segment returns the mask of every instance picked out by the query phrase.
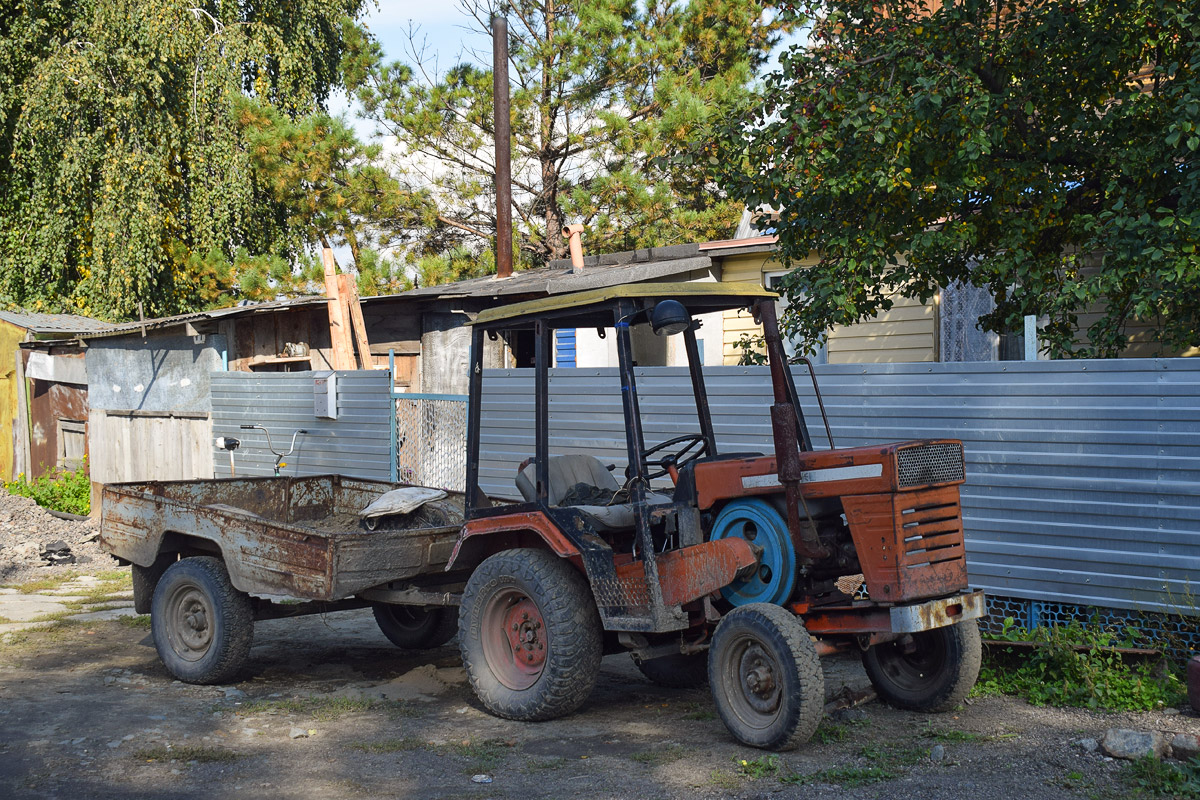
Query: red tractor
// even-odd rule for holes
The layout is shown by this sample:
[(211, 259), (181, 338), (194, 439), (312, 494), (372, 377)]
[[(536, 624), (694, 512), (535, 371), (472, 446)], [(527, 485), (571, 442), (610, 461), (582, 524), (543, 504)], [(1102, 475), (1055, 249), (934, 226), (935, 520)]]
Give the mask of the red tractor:
[[(470, 681), (480, 699), (495, 715), (520, 720), (544, 720), (577, 710), (594, 688), (602, 655), (627, 649), (648, 679), (670, 687), (710, 683), (717, 710), (734, 737), (748, 745), (782, 751), (809, 740), (824, 712), (824, 684), (820, 655), (857, 650), (879, 695), (894, 706), (923, 711), (947, 710), (962, 701), (978, 677), (981, 646), (976, 621), (985, 611), (984, 597), (968, 590), (958, 486), (964, 481), (962, 445), (956, 440), (919, 440), (864, 447), (814, 450), (777, 328), (774, 294), (750, 284), (629, 284), (485, 310), (473, 323), (469, 394), (466, 520), (447, 569), (469, 574), (460, 607), (460, 642)], [(628, 462), (622, 479), (590, 455), (550, 456), (548, 377), (555, 329), (594, 328), (615, 330)], [(696, 337), (697, 315), (746, 308), (763, 324), (774, 396), (770, 409), (775, 454), (723, 453), (714, 434)], [(479, 490), (484, 339), (531, 331), (535, 350), (535, 451), (515, 479), (525, 502), (495, 505)], [(633, 330), (646, 325), (657, 335), (683, 335), (693, 393), (695, 431), (650, 445), (644, 441), (635, 376)]]

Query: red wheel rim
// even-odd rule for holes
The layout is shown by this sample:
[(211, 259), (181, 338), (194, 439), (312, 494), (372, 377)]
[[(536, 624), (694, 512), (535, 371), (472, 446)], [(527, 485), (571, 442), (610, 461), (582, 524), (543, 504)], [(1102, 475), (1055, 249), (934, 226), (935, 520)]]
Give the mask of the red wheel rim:
[(543, 618), (536, 604), (527, 596), (515, 589), (501, 589), (489, 598), (483, 613), (481, 634), (484, 656), (493, 675), (505, 686), (514, 690), (524, 690), (535, 684), (543, 670), (549, 645)]

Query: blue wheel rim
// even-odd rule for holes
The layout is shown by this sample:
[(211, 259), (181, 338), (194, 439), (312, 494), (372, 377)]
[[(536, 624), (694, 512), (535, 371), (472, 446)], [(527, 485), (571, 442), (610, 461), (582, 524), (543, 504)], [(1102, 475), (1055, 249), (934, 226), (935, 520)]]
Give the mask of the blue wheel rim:
[(721, 589), (722, 596), (735, 606), (763, 602), (781, 605), (792, 596), (796, 579), (796, 554), (784, 517), (775, 507), (765, 500), (750, 498), (731, 502), (718, 515), (714, 523), (710, 540), (733, 537), (742, 538), (763, 549), (760, 567), (754, 574), (743, 580), (738, 580)]

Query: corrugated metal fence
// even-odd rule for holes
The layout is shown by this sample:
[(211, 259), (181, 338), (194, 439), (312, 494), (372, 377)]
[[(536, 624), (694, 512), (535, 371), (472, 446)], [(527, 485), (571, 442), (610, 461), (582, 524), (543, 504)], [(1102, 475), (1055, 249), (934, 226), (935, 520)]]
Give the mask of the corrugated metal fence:
[[(1104, 361), (1003, 362), (951, 364), (826, 365), (817, 368), (837, 445), (862, 445), (915, 438), (956, 437), (965, 441), (968, 480), (962, 491), (972, 584), (998, 595), (1057, 603), (1143, 610), (1192, 605), (1192, 576), (1200, 578), (1200, 359), (1123, 359)], [(588, 452), (623, 468), (625, 446), (618, 380), (615, 369), (564, 369), (551, 372), (551, 450), (556, 453)], [(527, 370), (498, 370), (485, 373), (481, 475), (485, 491), (498, 496), (515, 496), (513, 479), (518, 462), (533, 453), (532, 373)], [(770, 383), (765, 367), (724, 367), (705, 370), (718, 441), (724, 451), (770, 451)], [(697, 429), (686, 369), (658, 368), (639, 371), (638, 387), (647, 444)], [(795, 374), (816, 446), (827, 446), (805, 369)]]
[[(294, 430), (303, 429), (309, 433), (297, 437), (295, 452), (283, 460), (287, 465), (280, 475), (293, 476), (333, 473), (362, 478), (390, 480), (392, 472), (390, 375), (385, 371), (345, 371), (337, 373), (337, 419), (321, 419), (314, 415), (314, 372), (271, 373), (211, 372), (213, 437), (232, 436), (242, 441), (234, 456), (238, 476), (273, 476), (275, 459), (261, 430), (240, 430), (241, 424), (259, 424), (268, 428), (275, 451), (287, 452)], [(213, 460), (217, 477), (230, 476), (229, 454), (216, 450)]]

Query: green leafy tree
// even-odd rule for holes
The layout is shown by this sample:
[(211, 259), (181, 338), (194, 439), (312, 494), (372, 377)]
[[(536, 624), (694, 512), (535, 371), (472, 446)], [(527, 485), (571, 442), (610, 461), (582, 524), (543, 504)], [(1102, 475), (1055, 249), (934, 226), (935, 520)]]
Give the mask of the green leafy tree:
[[(715, 158), (708, 145), (715, 122), (748, 97), (755, 74), (788, 24), (767, 13), (761, 0), (648, 0), (516, 0), (503, 4), (509, 21), (515, 241), (527, 264), (565, 256), (567, 246), (560, 232), (567, 221), (588, 224), (587, 247), (594, 252), (729, 236), (740, 214), (740, 204), (721, 197), (712, 180)], [(430, 248), (437, 251), (468, 242), (477, 247), (495, 235), (492, 71), (464, 62), (440, 74), (430, 65), (384, 64), (378, 46), (364, 38), (355, 43), (346, 73), (369, 118), (395, 137), (409, 166), (420, 174), (439, 204)], [(497, 4), (488, 0), (465, 0), (470, 24), (486, 33)]]
[[(1197, 203), (1197, 151), (1200, 147), (1200, 15), (1195, 4), (1163, 0), (971, 0), (931, 5), (919, 0), (831, 0), (822, 3), (788, 2), (786, 14), (813, 19), (810, 42), (785, 54), (780, 71), (768, 77), (761, 107), (727, 136), (725, 187), (749, 204), (779, 207), (780, 256), (793, 264), (815, 249), (823, 255), (820, 267), (792, 272), (786, 282), (799, 334), (812, 340), (833, 325), (854, 323), (889, 308), (893, 291), (927, 300), (941, 287), (958, 280), (989, 290), (997, 306), (981, 323), (993, 331), (1018, 330), (1025, 314), (1046, 319), (1038, 335), (1052, 354), (1118, 355), (1127, 342), (1127, 326), (1136, 321), (1151, 323), (1164, 346), (1177, 349), (1200, 343), (1200, 207)], [(1098, 310), (1099, 320), (1080, 332), (1080, 316)]]
[(403, 244), (433, 223), (433, 205), (426, 192), (410, 191), (381, 165), (381, 146), (363, 144), (345, 122), (324, 114), (312, 114), (294, 121), (273, 107), (246, 100), (239, 107), (238, 120), (255, 173), (271, 191), (276, 201), (289, 211), (288, 224), (292, 229), (304, 232), (323, 247), (346, 245), (356, 266), (363, 263), (364, 249), (381, 249)]
[(33, 308), (80, 311), (114, 319), (134, 316), (140, 302), (148, 316), (210, 305), (240, 291), (239, 248), (253, 255), (255, 269), (277, 270), (299, 251), (305, 236), (293, 227), (294, 214), (256, 174), (239, 127), (239, 111), (247, 97), (291, 120), (318, 110), (339, 78), (345, 38), (364, 0), (263, 0), (252, 4), (223, 0), (17, 0), (0, 9), (0, 196), (0, 293)]

